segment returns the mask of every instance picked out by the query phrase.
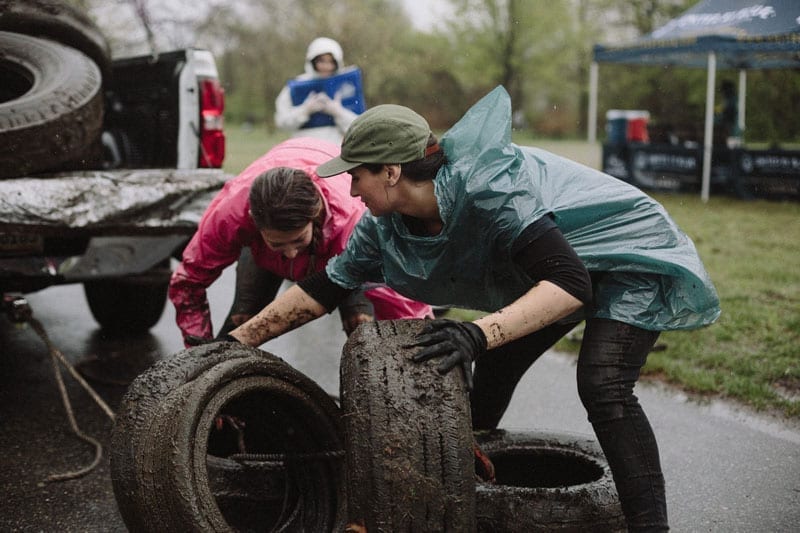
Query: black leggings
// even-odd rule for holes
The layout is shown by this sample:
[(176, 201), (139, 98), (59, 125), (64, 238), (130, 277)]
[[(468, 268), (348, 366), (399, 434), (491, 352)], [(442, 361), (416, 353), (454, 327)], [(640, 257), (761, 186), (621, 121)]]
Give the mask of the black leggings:
[[(641, 368), (660, 334), (615, 321), (603, 319), (588, 319), (585, 329), (577, 367), (578, 392), (611, 469), (628, 526), (630, 531), (667, 531), (668, 527), (664, 479), (661, 471), (658, 448), (652, 429), (633, 391)], [(577, 324), (556, 324), (488, 352), (475, 363), (474, 388), (471, 395), (473, 425), (475, 429), (494, 429), (507, 408), (516, 385), (530, 366), (548, 349)]]

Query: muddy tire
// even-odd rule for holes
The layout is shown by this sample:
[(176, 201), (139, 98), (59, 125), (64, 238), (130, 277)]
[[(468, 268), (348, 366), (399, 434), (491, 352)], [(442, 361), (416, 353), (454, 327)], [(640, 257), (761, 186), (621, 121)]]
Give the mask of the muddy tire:
[[(100, 326), (110, 334), (118, 336), (134, 336), (144, 334), (158, 322), (163, 313), (167, 299), (169, 280), (158, 281), (148, 278), (138, 279), (98, 280), (84, 283), (84, 293), (92, 315)], [(169, 268), (169, 259), (163, 264), (153, 269), (155, 272)]]
[(100, 71), (93, 61), (80, 52), (51, 41), (8, 32), (0, 32), (0, 49), (4, 54), (0, 58), (0, 178), (16, 177), (53, 168), (76, 159), (76, 155), (91, 151), (101, 132), (103, 116), (103, 104)]
[(478, 483), (476, 490), (478, 531), (483, 533), (516, 532), (623, 532), (627, 530), (610, 470), (600, 447), (593, 439), (578, 435), (543, 432), (509, 432), (498, 430), (486, 435), (478, 435), (478, 443), (495, 465), (497, 484)]
[(77, 49), (93, 60), (103, 74), (108, 74), (111, 63), (109, 45), (104, 35), (92, 20), (83, 12), (66, 2), (58, 0), (0, 0), (0, 30), (53, 40), (66, 46)]
[(351, 522), (362, 523), (370, 533), (386, 531), (475, 531), (475, 488), (473, 442), (468, 398), (462, 376), (458, 371), (440, 375), (435, 369), (436, 362), (415, 363), (409, 359), (416, 350), (402, 347), (412, 340), (423, 324), (421, 320), (377, 321), (362, 325), (350, 336), (344, 348), (341, 367), (341, 402), (347, 443), (348, 515)]
[[(157, 364), (134, 381), (123, 400), (121, 414), (112, 437), (112, 481), (118, 506), (128, 528), (134, 531), (200, 531), (269, 530), (342, 531), (346, 505), (342, 452), (343, 437), (338, 406), (312, 381), (275, 356), (235, 343), (219, 343), (181, 352), (168, 361)], [(221, 415), (247, 421), (240, 435), (215, 429)], [(236, 459), (240, 441), (248, 455)], [(152, 389), (156, 381), (168, 382), (169, 386)], [(140, 406), (139, 401), (148, 393), (152, 397)]]
[(128, 388), (117, 411), (116, 421), (112, 432), (109, 450), (112, 484), (119, 511), (128, 529), (132, 531), (148, 531), (145, 522), (148, 515), (145, 497), (150, 493), (148, 484), (154, 482), (154, 476), (146, 470), (146, 461), (152, 461), (150, 454), (151, 446), (149, 440), (157, 433), (151, 429), (161, 418), (158, 414), (160, 406), (170, 404), (165, 400), (168, 395), (222, 361), (228, 360), (227, 349), (229, 344), (217, 343), (182, 351), (157, 363), (137, 377)]
[[(311, 387), (298, 378), (298, 373), (282, 362), (261, 357), (248, 357), (221, 363), (192, 383), (192, 393), (175, 425), (169, 445), (163, 450), (169, 456), (164, 491), (172, 497), (165, 512), (182, 515), (181, 524), (194, 523), (199, 516), (208, 522), (200, 529), (222, 530), (229, 524), (243, 530), (251, 530), (261, 524), (279, 524), (283, 527), (305, 531), (341, 531), (345, 512), (342, 430), (339, 426), (338, 409), (330, 398), (317, 387)], [(219, 470), (206, 468), (210, 447), (218, 457), (223, 453), (235, 453), (235, 442), (208, 438), (216, 419), (222, 414), (246, 421), (243, 436), (248, 454), (302, 456), (321, 455), (314, 459), (309, 458), (285, 461), (285, 477), (291, 481), (287, 486), (285, 499), (260, 501), (256, 493), (244, 501), (226, 497), (223, 507), (213, 491), (210, 479), (215, 478), (219, 489)], [(241, 465), (251, 478), (258, 475), (258, 462), (241, 461)], [(275, 472), (268, 469), (263, 472), (266, 486)], [(287, 509), (283, 514), (284, 500)]]
[(173, 423), (176, 413), (180, 413), (191, 393), (191, 383), (186, 383), (167, 394), (158, 405), (156, 410), (150, 414), (150, 420), (141, 427), (140, 444), (135, 457), (136, 475), (135, 495), (137, 506), (133, 511), (137, 514), (137, 528), (133, 524), (127, 524), (130, 531), (150, 532), (155, 531), (174, 532), (192, 529), (181, 523), (174, 513), (165, 512), (163, 504), (167, 496), (164, 491), (164, 479), (168, 476), (162, 451), (168, 444)]

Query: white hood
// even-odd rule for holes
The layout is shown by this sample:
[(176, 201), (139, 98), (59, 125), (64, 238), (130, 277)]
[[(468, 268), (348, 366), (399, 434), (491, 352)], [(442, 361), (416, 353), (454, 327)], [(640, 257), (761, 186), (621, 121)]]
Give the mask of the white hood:
[(317, 76), (316, 72), (313, 67), (311, 61), (316, 57), (323, 54), (331, 54), (336, 61), (339, 69), (343, 68), (343, 52), (339, 43), (332, 39), (325, 37), (320, 37), (313, 40), (309, 45), (306, 52), (305, 73), (311, 76)]

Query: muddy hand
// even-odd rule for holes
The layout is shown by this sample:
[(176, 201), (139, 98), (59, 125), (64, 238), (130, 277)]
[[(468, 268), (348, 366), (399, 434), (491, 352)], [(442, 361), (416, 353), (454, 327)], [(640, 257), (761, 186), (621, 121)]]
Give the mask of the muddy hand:
[(416, 338), (416, 342), (405, 346), (406, 348), (417, 347), (423, 347), (412, 359), (416, 362), (424, 361), (437, 357), (443, 358), (436, 369), (443, 374), (448, 372), (457, 365), (461, 366), (468, 390), (472, 390), (473, 385), (472, 370), (472, 363), (486, 351), (487, 345), (486, 337), (480, 328), (473, 323), (457, 321), (446, 319), (437, 319), (427, 322)]
[(193, 335), (187, 335), (184, 337), (184, 341), (187, 346), (194, 347), (202, 345), (209, 344), (217, 342), (240, 342), (239, 340), (232, 336), (228, 334), (224, 334), (218, 336), (215, 338), (202, 337)]
[(365, 313), (354, 313), (342, 318), (343, 329), (346, 335), (350, 336), (357, 327), (362, 324), (374, 321), (374, 319), (372, 315)]

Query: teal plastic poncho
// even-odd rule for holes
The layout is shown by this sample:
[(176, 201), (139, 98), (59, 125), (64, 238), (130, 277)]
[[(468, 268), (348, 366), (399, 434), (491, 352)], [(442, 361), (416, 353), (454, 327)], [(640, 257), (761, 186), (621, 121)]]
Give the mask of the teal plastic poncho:
[(594, 303), (587, 311), (590, 316), (613, 319), (651, 330), (690, 329), (713, 323), (720, 314), (718, 297), (691, 240), (676, 226), (661, 205), (636, 188), (613, 177), (542, 150), (511, 144), (510, 97), (500, 86), (477, 103), (440, 141), (448, 160), (435, 178), (435, 191), (444, 228), (437, 236), (414, 236), (408, 231), (399, 213), (375, 218), (367, 213), (357, 225), (343, 253), (330, 261), (326, 270), (332, 280), (343, 287), (356, 288), (363, 280), (384, 282), (405, 296), (431, 303), (493, 312), (507, 305), (532, 288), (534, 282), (512, 262), (511, 248), (524, 229), (542, 217), (550, 215), (594, 277)]

